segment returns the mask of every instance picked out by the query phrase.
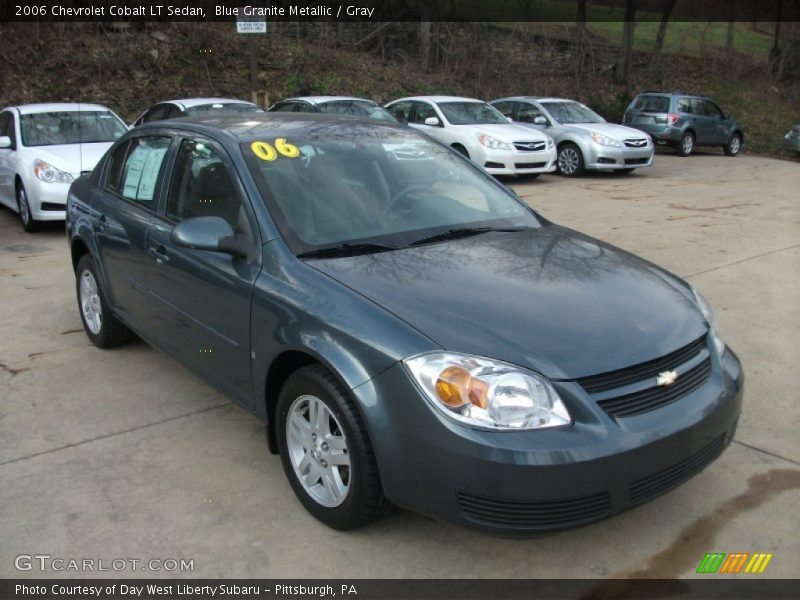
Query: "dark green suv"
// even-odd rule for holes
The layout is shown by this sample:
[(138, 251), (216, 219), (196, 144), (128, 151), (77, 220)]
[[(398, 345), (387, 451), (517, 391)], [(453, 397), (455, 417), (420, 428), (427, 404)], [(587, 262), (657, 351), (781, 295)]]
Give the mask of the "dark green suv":
[(722, 110), (715, 102), (705, 96), (675, 92), (657, 92), (650, 91), (639, 94), (625, 111), (623, 123), (647, 133), (653, 138), (654, 143), (673, 146), (681, 156), (689, 156), (696, 146), (721, 146), (727, 156), (736, 156), (741, 149), (744, 139), (742, 128), (740, 123)]

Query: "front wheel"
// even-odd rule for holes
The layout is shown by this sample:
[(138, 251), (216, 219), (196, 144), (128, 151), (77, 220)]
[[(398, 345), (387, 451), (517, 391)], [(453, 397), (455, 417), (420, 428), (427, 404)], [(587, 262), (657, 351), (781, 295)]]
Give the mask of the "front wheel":
[(562, 175), (568, 177), (576, 177), (582, 175), (585, 169), (584, 160), (580, 149), (574, 144), (570, 143), (566, 143), (559, 149), (557, 158), (558, 172)]
[(20, 181), (17, 191), (17, 203), (20, 220), (24, 230), (28, 233), (34, 233), (40, 229), (40, 223), (34, 219), (30, 206), (28, 197), (24, 186)]
[(97, 272), (93, 259), (87, 254), (82, 257), (78, 263), (76, 274), (76, 288), (80, 313), (86, 334), (94, 345), (103, 348), (110, 348), (126, 344), (132, 337), (132, 332), (113, 315), (109, 307), (103, 290), (99, 283)]
[(347, 391), (329, 371), (320, 365), (312, 365), (298, 370), (288, 378), (281, 391), (277, 408), (277, 436), (283, 468), (296, 495), (308, 512), (325, 524), (335, 529), (344, 530), (363, 526), (385, 514), (391, 506), (383, 493), (376, 462), (365, 426)]
[(723, 147), (724, 153), (728, 156), (736, 156), (740, 152), (742, 143), (742, 139), (740, 134), (734, 133), (729, 140), (727, 144)]

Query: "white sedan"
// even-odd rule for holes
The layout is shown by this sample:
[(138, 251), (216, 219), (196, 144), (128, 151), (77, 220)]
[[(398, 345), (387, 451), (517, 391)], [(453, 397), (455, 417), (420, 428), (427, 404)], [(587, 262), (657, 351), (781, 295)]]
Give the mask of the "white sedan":
[(5, 108), (0, 113), (0, 203), (18, 212), (25, 232), (34, 232), (43, 221), (64, 220), (68, 190), (72, 182), (83, 173), (90, 172), (114, 141), (127, 131), (128, 127), (113, 111), (101, 105), (77, 104), (31, 104)]
[(554, 141), (548, 134), (514, 124), (493, 107), (482, 101), (468, 98), (441, 96), (419, 96), (398, 99), (385, 106), (399, 121), (426, 133), (465, 155), (488, 172), (497, 175), (536, 175), (556, 171), (556, 153)]

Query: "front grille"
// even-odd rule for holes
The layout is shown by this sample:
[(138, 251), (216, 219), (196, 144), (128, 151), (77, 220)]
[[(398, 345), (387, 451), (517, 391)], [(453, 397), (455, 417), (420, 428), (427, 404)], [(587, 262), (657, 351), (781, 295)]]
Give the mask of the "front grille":
[(668, 468), (638, 480), (631, 484), (629, 490), (632, 503), (639, 504), (649, 500), (679, 485), (701, 471), (720, 455), (724, 447), (724, 435), (717, 438), (710, 444), (692, 456)]
[(644, 147), (648, 144), (646, 139), (627, 139), (623, 141), (627, 147), (638, 148)]
[(533, 163), (515, 163), (515, 167), (518, 169), (525, 169), (542, 168), (547, 164), (544, 162), (537, 162)]
[(521, 141), (519, 142), (514, 142), (513, 144), (516, 149), (523, 152), (531, 152), (540, 151), (544, 150), (546, 146), (546, 142), (529, 142)]
[(629, 367), (601, 374), (586, 377), (576, 380), (586, 392), (591, 394), (622, 387), (643, 380), (656, 377), (661, 372), (671, 370), (687, 362), (701, 352), (706, 346), (706, 336), (704, 335), (685, 346), (665, 356)]
[(711, 371), (711, 362), (709, 357), (685, 373), (681, 374), (676, 383), (669, 386), (659, 386), (651, 387), (641, 391), (597, 402), (599, 406), (609, 415), (616, 418), (621, 418), (634, 416), (660, 408), (677, 400), (697, 389), (705, 383)]
[(523, 528), (533, 530), (552, 530), (576, 526), (601, 519), (609, 514), (611, 505), (609, 492), (603, 492), (580, 498), (545, 501), (516, 501), (485, 498), (457, 491), (458, 504), (466, 518), (478, 524), (501, 527)]
[(625, 164), (628, 165), (642, 165), (647, 163), (648, 162), (648, 158), (637, 158), (633, 159), (625, 159)]

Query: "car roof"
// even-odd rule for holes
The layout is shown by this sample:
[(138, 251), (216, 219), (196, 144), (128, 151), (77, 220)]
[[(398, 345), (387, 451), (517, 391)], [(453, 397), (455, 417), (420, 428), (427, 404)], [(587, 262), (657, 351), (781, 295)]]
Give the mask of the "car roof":
[(66, 112), (89, 111), (111, 111), (108, 107), (102, 105), (86, 103), (37, 103), (31, 104), (19, 105), (15, 107), (21, 114), (30, 114), (46, 112)]
[(311, 104), (321, 104), (333, 101), (358, 101), (374, 103), (374, 101), (368, 99), (348, 96), (326, 96), (321, 95), (317, 96), (301, 96), (288, 98), (280, 102), (283, 102), (293, 100), (305, 101)]
[(235, 103), (253, 105), (253, 103), (249, 101), (232, 98), (206, 97), (208, 98), (196, 98), (176, 99), (159, 102), (156, 104), (173, 104), (183, 108), (190, 108), (196, 106), (210, 104), (228, 104)]
[(514, 101), (531, 100), (539, 102), (576, 102), (581, 103), (577, 100), (568, 98), (550, 97), (526, 96), (516, 96), (514, 97), (510, 97), (497, 99), (492, 101), (492, 103), (503, 101)]
[(674, 96), (687, 96), (700, 98), (705, 99), (710, 99), (710, 97), (706, 95), (694, 93), (678, 91), (655, 91), (649, 90), (638, 93), (638, 95), (651, 95)]
[(148, 129), (189, 129), (210, 134), (220, 134), (235, 142), (239, 142), (263, 138), (268, 138), (295, 133), (334, 134), (346, 132), (357, 132), (378, 129), (388, 129), (408, 133), (409, 129), (400, 124), (363, 117), (312, 113), (295, 113), (265, 112), (259, 113), (193, 116), (164, 121), (155, 121), (138, 126), (134, 131), (144, 131)]
[(485, 101), (473, 98), (453, 96), (435, 95), (428, 95), (426, 96), (414, 96), (401, 98), (391, 102), (393, 103), (401, 101), (419, 100), (437, 103), (444, 102), (468, 102), (483, 103)]

